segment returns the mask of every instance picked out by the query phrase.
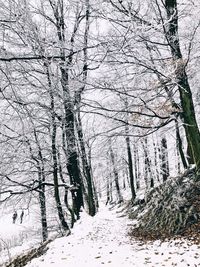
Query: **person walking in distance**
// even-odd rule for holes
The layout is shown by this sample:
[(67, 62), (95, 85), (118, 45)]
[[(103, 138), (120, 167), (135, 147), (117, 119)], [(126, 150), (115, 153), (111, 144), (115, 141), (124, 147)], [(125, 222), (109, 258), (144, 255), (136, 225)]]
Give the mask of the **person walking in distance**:
[(20, 217), (20, 224), (22, 224), (24, 215), (24, 211), (22, 210)]
[(12, 219), (13, 217), (13, 224), (15, 224), (17, 217), (17, 213), (18, 212), (14, 211), (13, 215)]

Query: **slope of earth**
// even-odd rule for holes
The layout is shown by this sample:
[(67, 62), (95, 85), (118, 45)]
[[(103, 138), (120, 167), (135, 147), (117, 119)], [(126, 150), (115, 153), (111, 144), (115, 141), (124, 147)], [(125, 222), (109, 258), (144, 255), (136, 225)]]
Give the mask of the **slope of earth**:
[(45, 254), (38, 258), (34, 259), (25, 266), (28, 267), (90, 267), (88, 266), (95, 267), (105, 266), (112, 267), (130, 267), (135, 266), (140, 267), (145, 266), (158, 267), (165, 266), (191, 266), (193, 267), (200, 266), (200, 246), (192, 244), (185, 240), (177, 240), (169, 242), (163, 242), (157, 241), (145, 244), (135, 240), (130, 239), (127, 233), (129, 232), (131, 221), (126, 217), (122, 217), (118, 209), (109, 210), (104, 206), (94, 218), (89, 217), (83, 211), (82, 218), (75, 226), (71, 235), (67, 237), (58, 238), (47, 246), (49, 248)]

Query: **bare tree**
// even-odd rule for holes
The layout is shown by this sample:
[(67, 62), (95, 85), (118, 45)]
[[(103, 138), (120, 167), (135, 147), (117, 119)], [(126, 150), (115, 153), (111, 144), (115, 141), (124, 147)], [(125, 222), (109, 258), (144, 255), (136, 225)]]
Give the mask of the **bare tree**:
[[(127, 66), (131, 64), (136, 65), (146, 71), (146, 73), (150, 72), (154, 77), (160, 74), (165, 84), (169, 86), (170, 90), (178, 90), (179, 94), (180, 104), (179, 111), (177, 110), (182, 120), (185, 133), (192, 160), (195, 164), (197, 169), (197, 175), (199, 171), (199, 152), (200, 136), (193, 102), (192, 93), (188, 79), (187, 71), (188, 61), (191, 59), (183, 57), (180, 45), (178, 29), (178, 21), (179, 17), (178, 13), (177, 0), (171, 1), (172, 0), (161, 1), (155, 0), (153, 3), (152, 15), (158, 23), (156, 26), (146, 13), (143, 17), (142, 12), (136, 10), (134, 5), (133, 5), (128, 1), (124, 2), (116, 1), (109, 1), (119, 19), (112, 18), (112, 23), (117, 24), (122, 28), (126, 29), (127, 36), (123, 35), (121, 44), (123, 45), (121, 50), (123, 53), (120, 58), (112, 59), (113, 63), (118, 62)], [(157, 62), (156, 66), (151, 64), (152, 58), (145, 58), (144, 51), (150, 47), (154, 50), (153, 56), (156, 56), (161, 59)], [(143, 56), (140, 52), (141, 57), (139, 58), (136, 53), (137, 51), (128, 40), (131, 38), (131, 33), (136, 44), (143, 42), (144, 46), (140, 47), (143, 52)], [(174, 72), (172, 76), (164, 74), (164, 70), (168, 67)], [(142, 34), (136, 31), (143, 27), (144, 31)], [(130, 25), (135, 25), (136, 29), (135, 34)], [(150, 29), (150, 32), (155, 32), (155, 37), (147, 31)], [(191, 40), (192, 41), (197, 28), (195, 28)], [(189, 53), (190, 55), (191, 44), (189, 44)], [(164, 54), (166, 50), (167, 52), (166, 57)], [(160, 89), (163, 90), (162, 83)], [(120, 18), (122, 19), (120, 23)], [(124, 39), (124, 44), (122, 43)]]

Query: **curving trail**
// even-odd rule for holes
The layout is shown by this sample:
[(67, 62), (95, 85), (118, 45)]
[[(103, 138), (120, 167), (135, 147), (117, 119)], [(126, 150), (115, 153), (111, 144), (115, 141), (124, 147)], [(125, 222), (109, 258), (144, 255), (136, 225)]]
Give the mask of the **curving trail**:
[(125, 217), (120, 217), (120, 214), (116, 210), (110, 211), (105, 207), (93, 218), (92, 218), (83, 213), (81, 221), (77, 223), (71, 235), (67, 237), (59, 238), (49, 244), (49, 248), (45, 255), (33, 260), (25, 266), (30, 267), (98, 267), (102, 266), (111, 267), (136, 267), (149, 266), (153, 267), (170, 266), (178, 266), (182, 267), (187, 266), (200, 266), (200, 255), (198, 246), (189, 244), (185, 241), (177, 241), (160, 243), (159, 240), (153, 243), (145, 244), (135, 241), (131, 241), (127, 235), (127, 224), (132, 223)]

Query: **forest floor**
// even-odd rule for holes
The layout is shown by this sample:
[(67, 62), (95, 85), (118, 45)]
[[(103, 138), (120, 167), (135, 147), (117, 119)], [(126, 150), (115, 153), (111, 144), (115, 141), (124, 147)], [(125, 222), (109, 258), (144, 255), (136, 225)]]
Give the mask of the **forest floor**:
[(48, 251), (43, 255), (34, 259), (25, 266), (28, 267), (90, 267), (98, 267), (102, 266), (111, 267), (136, 267), (149, 266), (153, 267), (170, 266), (181, 266), (179, 267), (190, 266), (195, 267), (200, 265), (200, 246), (193, 244), (186, 240), (181, 239), (165, 242), (158, 241), (150, 242), (141, 242), (129, 237), (128, 232), (132, 223), (120, 210), (115, 208), (110, 210), (108, 207), (102, 207), (97, 215), (93, 218), (89, 217), (85, 212), (82, 213), (81, 220), (77, 222), (70, 236), (66, 237), (61, 237), (56, 239), (48, 245)]

